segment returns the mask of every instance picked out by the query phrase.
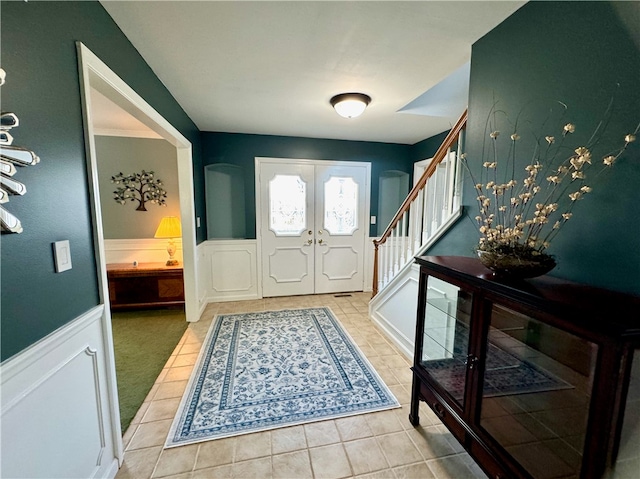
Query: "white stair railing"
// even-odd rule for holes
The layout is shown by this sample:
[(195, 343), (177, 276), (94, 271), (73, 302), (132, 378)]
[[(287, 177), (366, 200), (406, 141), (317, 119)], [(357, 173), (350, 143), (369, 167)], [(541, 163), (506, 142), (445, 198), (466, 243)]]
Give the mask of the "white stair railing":
[(374, 240), (374, 252), (373, 297), (390, 284), (396, 275), (413, 261), (414, 256), (418, 254), (441, 232), (443, 227), (460, 210), (461, 200), (460, 182), (461, 184), (460, 157), (463, 151), (463, 144), (467, 118), (466, 110), (449, 133), (420, 178), (405, 200), (379, 240)]

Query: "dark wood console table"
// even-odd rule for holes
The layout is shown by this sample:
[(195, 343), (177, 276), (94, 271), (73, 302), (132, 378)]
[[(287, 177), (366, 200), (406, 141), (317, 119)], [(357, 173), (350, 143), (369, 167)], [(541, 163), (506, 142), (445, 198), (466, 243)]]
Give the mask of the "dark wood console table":
[(629, 387), (632, 360), (640, 361), (640, 298), (565, 281), (546, 276), (528, 280), (512, 281), (498, 279), (475, 258), (433, 256), (416, 258), (420, 271), (410, 422), (419, 425), (419, 401), (425, 401), (483, 469), (492, 478), (570, 478), (592, 479), (601, 478), (616, 459)]
[(131, 263), (112, 263), (107, 265), (107, 273), (111, 310), (155, 308), (184, 305), (184, 293), (183, 270), (181, 266), (167, 266), (163, 263), (141, 263), (134, 267)]

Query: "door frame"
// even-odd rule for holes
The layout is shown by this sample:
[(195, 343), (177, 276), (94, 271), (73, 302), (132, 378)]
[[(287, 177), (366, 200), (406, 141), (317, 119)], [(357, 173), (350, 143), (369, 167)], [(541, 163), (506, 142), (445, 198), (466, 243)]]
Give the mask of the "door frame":
[(123, 459), (123, 445), (120, 427), (119, 401), (116, 383), (114, 347), (111, 326), (111, 315), (106, 267), (106, 260), (98, 178), (97, 159), (90, 94), (91, 88), (94, 88), (158, 134), (176, 148), (179, 196), (182, 231), (183, 263), (185, 299), (185, 314), (187, 321), (197, 321), (199, 317), (196, 252), (195, 218), (192, 149), (191, 143), (174, 127), (81, 42), (76, 42), (79, 60), (78, 64), (85, 136), (85, 145), (89, 178), (88, 182), (91, 206), (94, 245), (100, 301), (103, 307), (102, 328), (105, 339), (108, 391), (115, 452), (121, 466)]
[[(371, 188), (371, 162), (328, 160), (299, 159), (291, 158), (261, 157), (255, 157), (255, 172), (256, 230), (257, 252), (256, 258), (257, 262), (257, 290), (259, 298), (263, 298), (263, 287), (262, 254), (263, 250), (261, 230), (262, 226), (262, 209), (260, 172), (262, 163), (303, 164), (317, 166), (358, 166), (366, 168), (365, 203), (364, 207), (365, 219), (363, 226), (365, 230), (363, 249), (364, 258), (363, 269), (367, 264), (366, 254), (367, 250), (367, 241), (370, 236), (369, 229), (369, 223), (367, 220), (370, 216)], [(363, 289), (364, 291), (367, 275), (363, 270)]]

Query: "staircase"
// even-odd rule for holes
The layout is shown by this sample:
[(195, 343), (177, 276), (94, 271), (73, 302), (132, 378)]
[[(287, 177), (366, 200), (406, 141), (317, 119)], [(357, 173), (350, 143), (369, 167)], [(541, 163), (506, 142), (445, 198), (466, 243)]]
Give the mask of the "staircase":
[(429, 247), (435, 243), (462, 214), (460, 156), (462, 152), (467, 119), (466, 110), (451, 130), (418, 181), (408, 195), (380, 239), (374, 241), (373, 297), (369, 305), (370, 316), (387, 335), (408, 356), (412, 358), (418, 293), (418, 269), (414, 264), (414, 257), (422, 255)]

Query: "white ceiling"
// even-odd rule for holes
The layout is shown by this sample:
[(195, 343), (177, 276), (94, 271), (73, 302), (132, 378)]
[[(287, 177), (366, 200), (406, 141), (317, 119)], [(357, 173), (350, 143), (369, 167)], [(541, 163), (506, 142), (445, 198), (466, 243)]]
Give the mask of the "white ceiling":
[[(466, 104), (467, 92), (459, 73), (470, 59), (471, 45), (525, 3), (521, 1), (409, 1), (349, 1), (101, 1), (104, 7), (200, 130), (387, 142), (412, 144), (448, 129), (462, 112), (460, 106)], [(352, 91), (364, 92), (373, 98), (362, 117), (350, 120), (339, 117), (328, 103), (332, 95)], [(445, 97), (451, 97), (454, 113), (441, 106)]]

